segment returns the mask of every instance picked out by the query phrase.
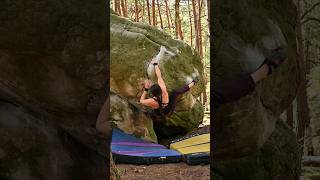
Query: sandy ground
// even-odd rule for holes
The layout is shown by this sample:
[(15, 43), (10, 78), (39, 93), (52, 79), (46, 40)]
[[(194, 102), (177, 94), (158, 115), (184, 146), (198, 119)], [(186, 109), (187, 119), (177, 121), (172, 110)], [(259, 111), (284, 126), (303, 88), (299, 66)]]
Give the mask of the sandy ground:
[(184, 163), (175, 163), (173, 164), (158, 164), (146, 166), (147, 165), (140, 165), (118, 164), (116, 165), (120, 173), (121, 179), (126, 180), (210, 180), (210, 165), (204, 165), (190, 166)]

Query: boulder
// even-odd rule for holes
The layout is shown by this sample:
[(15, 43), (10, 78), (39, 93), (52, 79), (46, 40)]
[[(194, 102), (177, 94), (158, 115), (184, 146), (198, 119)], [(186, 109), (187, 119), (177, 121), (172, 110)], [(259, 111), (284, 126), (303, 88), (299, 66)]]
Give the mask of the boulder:
[(20, 180), (21, 179), (31, 180), (38, 179), (57, 180), (74, 179), (85, 180), (94, 178), (97, 179), (105, 179), (105, 171), (107, 167), (104, 160), (101, 155), (85, 146), (77, 141), (73, 137), (50, 120), (35, 112), (30, 111), (19, 105), (14, 105), (7, 102), (0, 102), (0, 135), (1, 139), (0, 144), (0, 179)]
[(297, 141), (296, 136), (292, 131), (282, 120), (278, 120), (276, 123), (275, 129), (272, 134), (264, 144), (262, 148), (254, 153), (250, 155), (242, 157), (232, 159), (224, 160), (218, 160), (214, 161), (213, 165), (213, 169), (215, 169), (225, 177), (225, 179), (248, 180), (271, 180), (298, 180), (300, 176), (300, 160), (301, 162), (300, 152), (296, 149), (299, 149), (299, 145)]
[[(180, 40), (176, 40), (166, 33), (152, 26), (142, 23), (132, 22), (115, 14), (111, 14), (111, 36), (110, 87), (111, 92), (116, 95), (114, 99), (118, 104), (138, 102), (142, 93), (143, 83), (145, 79), (149, 79), (156, 84), (156, 79), (153, 67), (150, 63), (153, 57), (158, 60), (160, 69), (168, 90), (169, 91), (191, 82), (193, 77), (198, 76), (201, 80), (190, 92), (183, 95), (177, 104), (176, 111), (173, 116), (161, 124), (162, 131), (168, 131), (167, 134), (172, 135), (172, 128), (181, 129), (181, 132), (187, 132), (198, 126), (203, 118), (203, 109), (197, 98), (204, 89), (203, 66), (198, 54), (188, 45)], [(127, 125), (120, 125), (118, 117), (111, 116), (113, 121), (123, 130), (128, 133), (136, 132), (135, 135), (147, 139), (153, 136), (154, 131), (150, 128), (151, 120), (143, 115), (138, 115), (133, 118), (122, 118), (121, 122)], [(123, 112), (130, 111), (145, 111), (138, 104), (136, 108), (128, 110), (126, 105), (121, 108), (111, 105), (111, 112), (118, 111), (112, 108), (117, 108)], [(134, 125), (135, 122), (141, 125)], [(145, 123), (145, 127), (141, 124)]]
[(109, 89), (106, 83), (107, 63), (107, 15), (104, 1), (67, 0), (62, 2), (53, 0), (33, 1), (16, 0), (18, 1), (0, 1), (1, 10), (0, 17), (1, 24), (0, 33), (0, 100), (2, 108), (0, 119), (1, 136), (0, 140), (1, 144), (0, 179), (92, 179), (92, 175), (98, 179), (104, 179), (100, 172), (105, 171), (104, 161), (107, 141), (98, 136), (95, 127), (97, 117), (106, 97), (105, 88)]
[(132, 103), (129, 102), (125, 99), (115, 94), (111, 94), (110, 97), (110, 117), (112, 117), (112, 127), (116, 127), (121, 129), (125, 131), (126, 133), (135, 135), (149, 141), (157, 142), (157, 137), (154, 131), (153, 126), (152, 120), (137, 106), (136, 106)]
[(265, 80), (258, 84), (253, 92), (246, 96), (235, 102), (223, 105), (215, 114), (213, 137), (215, 138), (216, 146), (214, 159), (227, 159), (236, 158), (254, 153), (263, 146), (274, 130), (275, 124), (279, 116), (292, 101), (296, 94), (298, 87), (299, 78), (296, 51), (295, 19), (297, 12), (293, 2), (289, 0), (281, 1), (273, 0), (269, 1), (257, 0), (223, 1), (217, 0), (213, 9), (215, 20), (213, 33), (214, 37), (214, 52), (213, 81), (214, 85), (237, 77), (242, 74), (252, 72), (259, 67), (271, 50), (279, 46), (285, 47), (288, 52), (288, 60), (271, 75)]

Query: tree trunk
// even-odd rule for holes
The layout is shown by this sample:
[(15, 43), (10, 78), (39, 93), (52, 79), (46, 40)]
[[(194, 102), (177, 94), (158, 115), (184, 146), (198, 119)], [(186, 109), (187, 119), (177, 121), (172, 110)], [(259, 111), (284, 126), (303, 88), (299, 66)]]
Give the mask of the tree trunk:
[(208, 24), (209, 34), (211, 34), (210, 29), (210, 0), (207, 0), (207, 4), (208, 18)]
[(309, 53), (310, 55), (310, 51), (309, 49), (311, 44), (309, 39), (310, 29), (310, 28), (307, 29), (306, 44), (306, 74), (310, 74), (311, 66), (310, 62), (310, 58)]
[(152, 0), (152, 10), (153, 22), (153, 26), (156, 26), (157, 24), (156, 19), (155, 6), (155, 0)]
[(171, 6), (168, 6), (169, 11), (169, 15), (172, 29), (173, 29), (173, 32), (176, 28), (174, 24), (176, 22), (174, 21), (173, 20), (171, 12), (170, 7)]
[(198, 36), (199, 38), (198, 34), (199, 30), (198, 32), (198, 25), (197, 20), (198, 20), (197, 16), (198, 18), (197, 13), (197, 3), (196, 5), (197, 0), (192, 0), (193, 12), (195, 32), (195, 48), (197, 51), (198, 53), (199, 51), (199, 41)]
[(138, 6), (138, 2), (137, 1), (139, 0), (135, 0), (134, 2), (135, 6), (135, 21), (138, 22), (139, 20), (139, 15)]
[(163, 29), (163, 23), (161, 13), (161, 7), (159, 3), (159, 0), (157, 0), (157, 4), (158, 10), (160, 21), (161, 29)]
[(149, 6), (150, 8), (149, 0), (145, 0), (147, 1), (147, 10), (149, 23), (151, 26), (151, 18), (150, 14), (150, 10)]
[(123, 0), (120, 1), (121, 5), (122, 13), (124, 17), (128, 17), (127, 11), (126, 10), (125, 1)]
[(171, 27), (169, 15), (169, 10), (167, 0), (165, 0), (166, 11), (167, 21), (168, 27), (171, 33)]
[(120, 7), (119, 0), (115, 0), (115, 11), (120, 15), (121, 15), (121, 11)]
[(203, 5), (202, 0), (199, 0), (198, 3), (199, 7), (198, 20), (198, 32), (199, 30), (198, 34), (199, 38), (198, 37), (199, 41), (199, 52), (198, 50), (201, 59), (203, 58), (203, 54), (202, 39), (202, 30), (201, 19), (202, 5), (202, 3)]
[(178, 15), (180, 15), (176, 12), (178, 12), (178, 6), (179, 0), (175, 0), (175, 35), (178, 40), (179, 35), (178, 20)]
[(191, 47), (193, 47), (193, 36), (192, 23), (192, 19), (190, 5), (190, 0), (188, 0), (188, 8), (189, 18), (190, 32), (190, 39)]
[(142, 17), (142, 22), (144, 22), (145, 8), (145, 3), (146, 2), (142, 1), (142, 14), (141, 19)]
[(128, 13), (128, 5), (127, 0), (124, 0), (125, 11), (127, 15), (127, 18), (129, 16)]
[(183, 37), (181, 27), (180, 12), (179, 13), (180, 0), (175, 0), (175, 20), (176, 34), (176, 38), (180, 37), (181, 40), (183, 40)]
[(297, 32), (298, 54), (300, 69), (300, 84), (298, 93), (297, 98), (297, 103), (298, 123), (298, 139), (302, 139), (302, 140), (301, 144), (305, 144), (303, 139), (305, 136), (305, 129), (309, 123), (310, 118), (309, 117), (309, 113), (307, 97), (306, 84), (305, 56), (304, 52), (303, 35), (302, 25), (300, 20), (302, 8), (301, 7), (301, 0), (298, 0), (298, 4), (297, 6), (298, 12), (297, 25), (296, 30)]

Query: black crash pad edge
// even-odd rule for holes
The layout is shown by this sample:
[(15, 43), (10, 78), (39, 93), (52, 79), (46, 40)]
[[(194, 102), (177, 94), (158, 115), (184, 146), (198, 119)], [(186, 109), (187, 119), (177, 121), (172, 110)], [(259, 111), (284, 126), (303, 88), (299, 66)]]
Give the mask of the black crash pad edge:
[(182, 162), (182, 157), (181, 155), (177, 156), (159, 157), (149, 157), (133, 156), (117, 154), (113, 153), (113, 158), (116, 164), (117, 163), (135, 164), (144, 165), (157, 164), (176, 163)]
[(189, 165), (193, 165), (206, 164), (210, 164), (210, 153), (206, 152), (202, 152), (198, 153), (194, 153), (186, 154), (183, 156), (183, 161), (187, 163)]

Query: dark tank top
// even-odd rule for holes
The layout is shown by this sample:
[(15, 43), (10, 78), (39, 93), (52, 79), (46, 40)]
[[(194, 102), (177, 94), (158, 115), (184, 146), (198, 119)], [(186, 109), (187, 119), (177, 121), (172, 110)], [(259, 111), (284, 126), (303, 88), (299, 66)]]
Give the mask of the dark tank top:
[[(157, 99), (153, 98), (159, 105), (159, 108), (157, 109), (152, 110), (157, 114), (167, 116), (167, 117), (171, 116), (173, 112), (172, 112), (173, 110), (171, 106), (170, 101), (168, 102), (170, 103), (162, 103), (157, 101)], [(166, 105), (164, 104), (168, 104), (167, 106), (163, 107), (163, 105)]]

